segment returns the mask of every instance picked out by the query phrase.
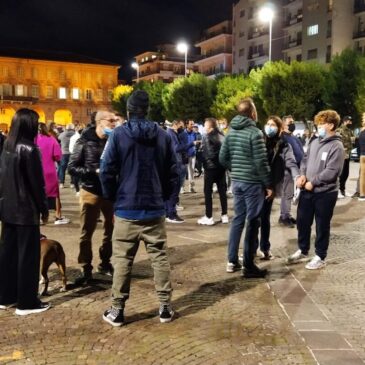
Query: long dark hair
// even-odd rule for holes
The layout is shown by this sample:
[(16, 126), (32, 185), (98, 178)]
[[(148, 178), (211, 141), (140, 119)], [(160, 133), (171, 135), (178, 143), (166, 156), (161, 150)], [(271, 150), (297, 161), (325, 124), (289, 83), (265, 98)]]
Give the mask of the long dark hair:
[(21, 139), (26, 140), (30, 142), (34, 142), (35, 137), (37, 136), (38, 130), (38, 123), (39, 115), (34, 111), (26, 108), (18, 109), (13, 118), (8, 137), (4, 145), (4, 149), (9, 152), (15, 152), (16, 146)]

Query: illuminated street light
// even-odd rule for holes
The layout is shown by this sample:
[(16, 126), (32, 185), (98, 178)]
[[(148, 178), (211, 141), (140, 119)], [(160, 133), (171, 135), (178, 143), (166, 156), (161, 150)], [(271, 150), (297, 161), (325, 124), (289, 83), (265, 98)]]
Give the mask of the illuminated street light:
[(131, 65), (132, 68), (136, 70), (137, 76), (137, 83), (139, 83), (139, 64), (137, 62), (133, 62)]
[(184, 42), (180, 42), (182, 43), (177, 44), (177, 48), (178, 52), (186, 54), (185, 55), (185, 78), (187, 75), (187, 59), (188, 45)]
[(274, 12), (271, 8), (267, 7), (263, 7), (259, 12), (259, 19), (263, 22), (269, 22), (269, 62), (271, 62), (272, 54), (272, 24), (274, 16)]

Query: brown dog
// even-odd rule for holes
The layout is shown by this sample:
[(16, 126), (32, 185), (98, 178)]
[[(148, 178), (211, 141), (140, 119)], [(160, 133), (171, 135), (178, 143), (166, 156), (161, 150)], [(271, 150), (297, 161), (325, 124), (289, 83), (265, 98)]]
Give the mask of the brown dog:
[(40, 239), (41, 248), (41, 252), (40, 269), (41, 277), (40, 284), (43, 284), (44, 286), (43, 290), (41, 291), (41, 295), (48, 295), (48, 287), (49, 281), (47, 273), (49, 268), (52, 263), (56, 263), (61, 273), (62, 279), (63, 284), (61, 288), (61, 292), (66, 291), (67, 280), (66, 275), (65, 254), (63, 249), (60, 243), (54, 240), (47, 239), (47, 237), (41, 234), (41, 241)]

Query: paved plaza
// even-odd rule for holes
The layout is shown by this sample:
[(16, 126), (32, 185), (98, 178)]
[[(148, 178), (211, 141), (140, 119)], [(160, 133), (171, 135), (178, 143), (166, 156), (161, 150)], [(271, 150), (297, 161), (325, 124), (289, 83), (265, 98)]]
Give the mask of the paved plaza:
[[(173, 306), (178, 315), (172, 323), (164, 324), (159, 323), (157, 298), (154, 291), (153, 276), (149, 261), (142, 243), (134, 265), (131, 295), (125, 313), (127, 325), (115, 329), (102, 320), (102, 313), (110, 304), (111, 278), (96, 274), (94, 286), (69, 289), (66, 293), (59, 293), (60, 277), (56, 266), (50, 267), (50, 300), (53, 307), (47, 312), (26, 317), (14, 316), (14, 309), (0, 312), (0, 364), (54, 364), (177, 365), (316, 365), (358, 365), (365, 363), (365, 237), (365, 203), (349, 198), (338, 201), (332, 226), (332, 235), (326, 268), (314, 272), (306, 270), (302, 264), (288, 267), (285, 263), (286, 256), (296, 250), (296, 229), (284, 228), (277, 225), (279, 204), (274, 202), (272, 221), (272, 245), (275, 260), (258, 264), (271, 270), (267, 279), (244, 280), (239, 273), (226, 274), (226, 248), (229, 226), (218, 223), (212, 227), (200, 227), (195, 223), (204, 212), (204, 200), (202, 192), (202, 178), (197, 184), (198, 194), (183, 194), (180, 201), (185, 208), (181, 215), (187, 222), (180, 225), (168, 225), (168, 241), (173, 283)], [(68, 187), (62, 190), (64, 214), (72, 219), (72, 224), (61, 226), (50, 224), (42, 228), (42, 233), (61, 242), (66, 252), (68, 278), (70, 285), (78, 273), (77, 261), (79, 228), (78, 199)], [(359, 164), (352, 163), (349, 191), (354, 192)], [(101, 222), (94, 237), (94, 255), (101, 239)], [(219, 218), (217, 195), (214, 201), (215, 219)], [(231, 197), (228, 202), (231, 209), (233, 201)]]

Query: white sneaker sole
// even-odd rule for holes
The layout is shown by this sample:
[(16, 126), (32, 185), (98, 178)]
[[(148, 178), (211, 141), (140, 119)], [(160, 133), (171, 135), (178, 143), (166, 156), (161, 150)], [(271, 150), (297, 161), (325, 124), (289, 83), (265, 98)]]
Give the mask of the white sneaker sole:
[(40, 313), (46, 311), (52, 307), (50, 305), (44, 308), (34, 309), (28, 309), (22, 310), (17, 308), (15, 311), (15, 314), (20, 316), (24, 316), (27, 315)]
[(324, 268), (326, 265), (326, 263), (322, 263), (320, 266), (316, 267), (311, 267), (307, 265), (304, 267), (308, 270), (318, 270)]
[(170, 318), (161, 318), (160, 316), (160, 323), (167, 323), (171, 322), (174, 316), (174, 312), (173, 312)]
[(198, 221), (198, 223), (197, 221), (198, 225), (212, 226), (216, 223), (215, 222), (211, 223), (202, 223)]
[(171, 220), (167, 218), (166, 219), (167, 224), (168, 223), (179, 224), (186, 222), (184, 221), (177, 221)]
[(0, 305), (0, 310), (4, 310), (9, 309), (16, 306), (17, 303), (11, 303), (13, 304), (4, 305)]
[(108, 323), (114, 327), (120, 327), (124, 325), (124, 322), (118, 323), (112, 321), (107, 317), (104, 315), (103, 316), (103, 320)]

